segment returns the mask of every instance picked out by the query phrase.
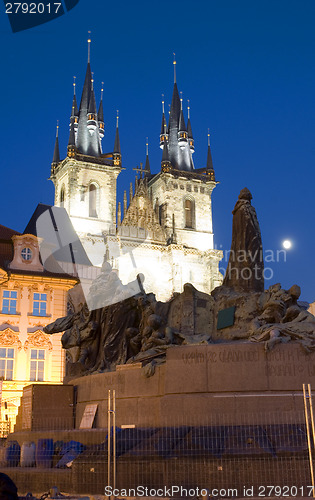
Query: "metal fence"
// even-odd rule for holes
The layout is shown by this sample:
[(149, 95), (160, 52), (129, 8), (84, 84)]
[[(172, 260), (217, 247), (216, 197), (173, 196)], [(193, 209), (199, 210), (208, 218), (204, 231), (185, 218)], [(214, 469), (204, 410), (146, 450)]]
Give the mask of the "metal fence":
[(10, 434), (0, 449), (0, 461), (1, 471), (7, 473), (16, 483), (21, 494), (31, 491), (35, 494), (43, 493), (53, 486), (66, 493), (91, 494), (126, 497), (147, 496), (199, 498), (209, 495), (216, 498), (246, 497), (313, 497), (311, 467), (314, 454), (309, 457), (314, 448), (312, 432), (312, 416), (309, 412), (305, 420), (305, 412), (266, 412), (237, 415), (237, 425), (233, 425), (233, 414), (216, 414), (205, 417), (205, 424), (201, 426), (187, 425), (183, 414), (163, 427), (131, 428), (119, 428), (115, 426), (114, 412), (112, 408), (109, 417), (109, 429), (103, 429), (52, 431), (47, 430), (25, 433)]

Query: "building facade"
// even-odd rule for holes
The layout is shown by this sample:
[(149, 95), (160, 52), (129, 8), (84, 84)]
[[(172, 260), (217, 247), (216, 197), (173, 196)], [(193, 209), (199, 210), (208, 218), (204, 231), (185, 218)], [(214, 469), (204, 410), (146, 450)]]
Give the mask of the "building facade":
[(39, 384), (44, 383), (62, 383), (64, 375), (65, 359), (60, 340), (60, 334), (49, 336), (43, 332), (44, 326), (58, 318), (65, 315), (67, 310), (67, 292), (78, 281), (71, 277), (46, 271), (40, 261), (38, 238), (31, 234), (20, 234), (10, 229), (0, 225), (0, 374), (2, 384), (1, 420), (10, 422), (12, 431), (20, 402), (23, 387), (31, 383)]
[(129, 284), (140, 272), (144, 277), (144, 287), (147, 292), (154, 292), (159, 300), (167, 300), (175, 292), (181, 292), (185, 283), (190, 281), (197, 289), (208, 293), (223, 281), (218, 267), (223, 253), (214, 249), (211, 195), (217, 183), (213, 166), (209, 139), (207, 162), (203, 168), (195, 168), (193, 160), (194, 142), (189, 112), (186, 124), (175, 75), (172, 101), (168, 123), (163, 106), (160, 146), (162, 150), (162, 161), (156, 174), (151, 172), (148, 150), (145, 165), (138, 168), (135, 186), (131, 185), (129, 197), (124, 193), (123, 203), (117, 203), (117, 178), (122, 168), (118, 120), (117, 116), (115, 143), (112, 153), (103, 154), (101, 142), (104, 136), (103, 93), (97, 110), (90, 61), (89, 59), (80, 104), (77, 105), (76, 91), (74, 91), (70, 121), (70, 133), (67, 156), (60, 160), (58, 128), (50, 177), (55, 187), (55, 206), (65, 208), (90, 260), (94, 266), (101, 266), (105, 255), (112, 267), (118, 274), (123, 284)]

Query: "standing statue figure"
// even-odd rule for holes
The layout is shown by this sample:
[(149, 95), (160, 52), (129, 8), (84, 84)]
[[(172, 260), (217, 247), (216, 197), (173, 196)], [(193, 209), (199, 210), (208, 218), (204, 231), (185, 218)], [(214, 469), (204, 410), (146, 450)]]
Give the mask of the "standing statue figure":
[(228, 265), (224, 279), (223, 285), (234, 288), (236, 291), (249, 292), (264, 292), (264, 268), (262, 242), (260, 229), (255, 209), (251, 204), (252, 196), (248, 188), (243, 188), (240, 193), (236, 204), (233, 211), (232, 242)]

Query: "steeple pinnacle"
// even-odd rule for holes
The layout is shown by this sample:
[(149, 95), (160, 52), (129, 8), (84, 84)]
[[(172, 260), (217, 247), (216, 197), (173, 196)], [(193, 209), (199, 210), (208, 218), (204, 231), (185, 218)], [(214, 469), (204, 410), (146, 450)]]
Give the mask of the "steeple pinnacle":
[(150, 176), (151, 174), (150, 164), (149, 159), (148, 142), (148, 138), (146, 138), (146, 156), (145, 169), (145, 173), (144, 177), (146, 178)]
[(180, 98), (180, 114), (179, 118), (178, 137), (178, 141), (180, 148), (185, 148), (186, 143), (187, 145), (187, 140), (188, 136), (186, 128), (185, 123), (183, 112), (183, 103), (182, 92), (180, 92), (181, 97)]
[(120, 146), (119, 127), (119, 112), (117, 109), (116, 126), (116, 130), (114, 147), (113, 156), (114, 161), (114, 165), (122, 166), (121, 165), (121, 151)]
[(207, 159), (206, 170), (208, 175), (210, 175), (211, 179), (211, 180), (215, 180), (215, 176), (212, 159), (210, 144), (210, 133), (208, 128), (208, 148)]
[(56, 133), (55, 144), (53, 158), (52, 164), (55, 165), (59, 163), (60, 161), (59, 142), (59, 120), (57, 120)]
[(165, 108), (164, 103), (165, 105), (164, 98), (164, 94), (162, 94), (162, 120), (160, 138), (160, 148), (163, 149), (164, 145), (164, 139), (165, 137), (167, 141), (168, 140), (167, 127), (165, 115)]
[(167, 139), (164, 139), (163, 152), (161, 164), (161, 168), (165, 170), (169, 170), (170, 166), (171, 168), (171, 163), (169, 157), (168, 146), (166, 140)]
[(96, 112), (96, 107), (94, 90), (92, 90), (92, 76), (90, 63), (88, 59), (87, 68), (83, 88), (79, 111), (78, 128), (76, 136), (76, 146), (79, 153), (94, 157), (99, 157), (102, 153), (101, 143), (98, 128)]
[(104, 137), (104, 119), (103, 106), (103, 102), (104, 82), (102, 82), (101, 97), (100, 103), (98, 111), (98, 118), (99, 128), (99, 132), (101, 139)]
[[(177, 170), (192, 171), (194, 167), (190, 150), (188, 143), (188, 134), (186, 129), (184, 115), (183, 116), (182, 100), (180, 99), (177, 85), (176, 70), (176, 64), (175, 53), (173, 62), (174, 70), (174, 82), (172, 99), (170, 109), (168, 128), (167, 144), (168, 160), (170, 166)], [(160, 135), (160, 147), (163, 144), (163, 151), (165, 150), (164, 141), (164, 136), (162, 143), (162, 138)]]
[(176, 82), (176, 63), (177, 65), (176, 60), (176, 56), (174, 52), (173, 54), (174, 58), (173, 62), (174, 70), (174, 85)]
[(88, 43), (88, 65), (90, 62), (90, 53), (91, 37), (91, 31), (88, 31), (89, 36), (87, 41)]
[(71, 117), (78, 117), (78, 110), (76, 96), (76, 76), (74, 76), (73, 79), (73, 97), (72, 110)]
[(187, 100), (187, 104), (188, 118), (187, 125), (188, 141), (191, 153), (193, 153), (195, 152), (194, 145), (194, 141), (193, 137), (191, 124), (190, 117), (190, 102), (191, 101)]
[[(69, 156), (70, 148), (72, 153), (74, 146), (75, 148), (75, 124), (74, 119), (71, 119), (70, 124), (70, 132), (68, 144), (68, 157)], [(71, 112), (74, 113), (74, 110)]]
[(96, 102), (94, 88), (94, 73), (91, 73), (92, 77), (91, 78), (91, 86), (89, 103), (87, 115), (87, 127), (90, 132), (94, 132), (95, 131), (97, 126), (96, 119), (96, 113), (97, 115), (96, 106)]

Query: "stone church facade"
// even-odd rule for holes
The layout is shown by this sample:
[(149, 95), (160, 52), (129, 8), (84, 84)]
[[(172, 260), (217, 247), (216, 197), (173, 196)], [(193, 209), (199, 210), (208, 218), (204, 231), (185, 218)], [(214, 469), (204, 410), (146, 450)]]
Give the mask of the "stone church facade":
[(134, 280), (139, 272), (144, 275), (144, 287), (147, 292), (154, 292), (159, 300), (167, 300), (175, 292), (181, 292), (185, 283), (190, 282), (199, 290), (208, 293), (223, 281), (218, 267), (223, 252), (214, 249), (213, 236), (211, 196), (216, 183), (209, 141), (207, 163), (205, 168), (195, 168), (193, 161), (194, 142), (189, 114), (186, 124), (181, 100), (179, 96), (175, 73), (173, 94), (168, 123), (163, 108), (160, 146), (163, 151), (161, 165), (158, 174), (151, 173), (148, 150), (145, 165), (138, 168), (135, 186), (131, 185), (129, 196), (124, 192), (123, 202), (117, 203), (117, 178), (123, 167), (120, 146), (118, 118), (113, 152), (104, 154), (102, 150), (102, 141), (104, 134), (103, 93), (97, 110), (90, 61), (89, 59), (80, 104), (77, 104), (75, 85), (70, 122), (70, 134), (66, 157), (61, 161), (59, 150), (58, 128), (50, 177), (55, 187), (55, 206), (65, 208), (92, 264), (98, 267), (102, 265), (104, 254), (124, 285)]

